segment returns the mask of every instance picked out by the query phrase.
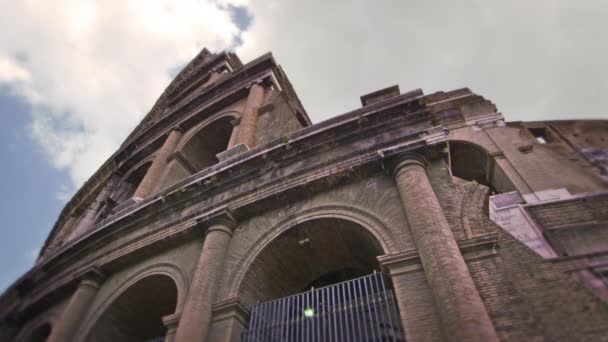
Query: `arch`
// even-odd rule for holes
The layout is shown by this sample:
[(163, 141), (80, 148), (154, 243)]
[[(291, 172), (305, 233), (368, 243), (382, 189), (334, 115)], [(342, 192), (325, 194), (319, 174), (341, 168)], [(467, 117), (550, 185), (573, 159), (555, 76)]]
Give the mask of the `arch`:
[(86, 321), (81, 330), (86, 341), (102, 341), (106, 340), (121, 341), (142, 341), (156, 337), (163, 336), (164, 330), (162, 323), (162, 317), (181, 312), (187, 294), (186, 287), (187, 281), (179, 268), (173, 264), (163, 263), (146, 267), (130, 277), (115, 290), (93, 310), (93, 315)]
[(55, 314), (50, 316), (45, 314), (29, 322), (21, 329), (20, 333), (16, 336), (15, 341), (22, 342), (44, 342), (49, 336), (56, 318)]
[(145, 159), (141, 161), (129, 170), (121, 179), (118, 183), (119, 184), (114, 192), (111, 197), (115, 202), (120, 203), (131, 198), (134, 193), (146, 174), (153, 161), (155, 154), (149, 156)]
[(176, 148), (176, 151), (181, 151), (186, 144), (197, 134), (214, 122), (218, 120), (227, 118), (231, 120), (238, 119), (241, 115), (241, 113), (234, 111), (225, 111), (227, 112), (222, 112), (204, 120), (198, 124), (187, 131), (180, 140)]
[[(396, 237), (382, 222), (363, 210), (345, 206), (326, 206), (301, 211), (276, 224), (254, 242), (235, 267), (236, 272), (230, 281), (230, 296), (238, 297), (251, 306), (255, 301), (296, 293), (310, 286), (322, 286), (334, 281), (345, 280), (380, 268), (375, 257), (396, 251)], [(272, 289), (263, 295), (247, 288), (246, 284), (255, 283), (257, 288), (264, 292), (268, 284), (259, 276), (264, 272), (261, 265), (272, 263), (272, 259), (295, 263), (291, 269), (302, 270), (305, 263), (299, 262), (310, 257), (309, 263), (321, 260), (323, 255), (334, 261), (327, 260), (318, 268), (281, 289)], [(299, 241), (308, 239), (311, 254), (296, 255), (290, 252), (298, 248)], [(337, 244), (335, 249), (342, 248), (342, 252), (328, 250), (322, 241), (326, 238)], [(361, 254), (348, 254), (344, 249), (359, 250)], [(291, 273), (285, 280), (296, 277)], [(352, 262), (347, 261), (348, 256), (352, 257)], [(278, 283), (276, 278), (271, 282)], [(280, 252), (277, 248), (284, 249)]]
[(478, 183), (489, 187), (492, 192), (502, 193), (517, 190), (502, 168), (483, 146), (469, 141), (459, 140), (450, 140), (449, 143), (451, 170), (453, 176), (469, 181), (474, 181)]
[(227, 111), (211, 117), (188, 130), (181, 138), (167, 166), (163, 172), (161, 179), (154, 190), (158, 191), (178, 182), (183, 179), (195, 173), (213, 165), (219, 162), (217, 155), (227, 149), (232, 138), (233, 128), (231, 121), (240, 115), (235, 111)]
[(227, 112), (213, 117), (213, 120), (207, 120), (198, 125), (190, 130), (179, 143), (177, 150), (196, 172), (219, 162), (216, 155), (226, 150), (229, 144), (233, 129), (231, 121), (236, 117), (236, 112)]

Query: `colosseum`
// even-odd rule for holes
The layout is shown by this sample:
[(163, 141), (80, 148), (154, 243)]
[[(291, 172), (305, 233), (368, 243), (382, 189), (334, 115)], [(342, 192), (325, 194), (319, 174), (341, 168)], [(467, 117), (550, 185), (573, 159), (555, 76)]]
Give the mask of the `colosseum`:
[(419, 89), (403, 92), (395, 85), (360, 96), (361, 107), (313, 125), (289, 80), (270, 52), (244, 65), (233, 52), (212, 53), (205, 48), (174, 79), (119, 149), (97, 170), (66, 205), (49, 234), (35, 265), (0, 296), (0, 339), (8, 341), (423, 341), (608, 341), (608, 120), (508, 122), (492, 102), (466, 88), (425, 94)]

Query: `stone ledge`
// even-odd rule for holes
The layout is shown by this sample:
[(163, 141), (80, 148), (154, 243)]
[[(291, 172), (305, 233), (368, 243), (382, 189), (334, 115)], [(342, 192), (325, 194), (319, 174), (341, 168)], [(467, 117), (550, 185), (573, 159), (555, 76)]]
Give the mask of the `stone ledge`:
[[(378, 256), (377, 258), (384, 272), (388, 272), (391, 276), (402, 275), (422, 271), (423, 269), (417, 248), (403, 252)], [(457, 243), (465, 261), (469, 261), (495, 255), (498, 238), (498, 234), (487, 234), (464, 240), (459, 240)]]
[(219, 162), (223, 162), (243, 153), (249, 151), (250, 149), (247, 145), (243, 144), (239, 144), (230, 149), (224, 151), (217, 154), (216, 157), (218, 158)]

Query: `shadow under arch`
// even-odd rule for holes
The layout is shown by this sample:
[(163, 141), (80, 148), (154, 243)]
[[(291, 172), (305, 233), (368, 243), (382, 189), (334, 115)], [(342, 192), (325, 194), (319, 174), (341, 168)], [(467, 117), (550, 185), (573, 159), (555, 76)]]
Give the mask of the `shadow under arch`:
[(131, 198), (137, 189), (137, 188), (145, 176), (148, 170), (151, 165), (155, 155), (152, 155), (141, 161), (129, 170), (121, 179), (116, 187), (116, 189), (110, 197), (117, 203), (121, 203)]
[(157, 187), (156, 191), (163, 189), (176, 183), (194, 174), (219, 162), (216, 155), (228, 149), (233, 133), (233, 128), (232, 121), (239, 116), (239, 113), (232, 111), (218, 114), (206, 120), (191, 128), (183, 135), (175, 149), (175, 153), (173, 153)]
[(15, 339), (15, 341), (20, 342), (42, 342), (46, 341), (49, 336), (52, 329), (53, 323), (53, 319), (46, 317), (34, 321), (30, 324), (26, 325)]
[(451, 170), (453, 176), (469, 181), (474, 181), (485, 186), (489, 187), (492, 192), (501, 193), (513, 191), (517, 190), (502, 168), (483, 146), (477, 144), (469, 141), (459, 140), (450, 140), (449, 143)]
[(276, 225), (257, 241), (252, 244), (252, 248), (247, 252), (238, 268), (240, 272), (233, 281), (233, 294), (239, 298), (247, 305), (295, 294), (313, 287), (325, 286), (366, 275), (380, 269), (377, 259), (378, 256), (396, 251), (398, 243), (390, 230), (378, 220), (363, 211), (343, 205), (305, 210)]
[(124, 283), (94, 310), (95, 314), (83, 325), (84, 341), (146, 341), (162, 337), (166, 334), (166, 328), (163, 324), (162, 318), (182, 311), (185, 295), (185, 279), (177, 267), (169, 264), (162, 264), (149, 267), (137, 273)]
[(232, 133), (233, 127), (231, 122), (240, 115), (236, 112), (224, 112), (209, 119), (202, 122), (188, 131), (181, 140), (176, 149), (188, 162), (197, 172), (205, 168), (215, 164), (219, 161), (216, 156), (219, 153), (225, 151), (228, 147)]

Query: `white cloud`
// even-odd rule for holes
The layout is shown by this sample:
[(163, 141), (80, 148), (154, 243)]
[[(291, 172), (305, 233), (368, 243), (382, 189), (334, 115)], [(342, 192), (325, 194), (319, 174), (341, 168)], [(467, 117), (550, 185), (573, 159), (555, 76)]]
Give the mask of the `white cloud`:
[(314, 120), (319, 121), (359, 106), (358, 96), (398, 82), (403, 92), (421, 86), (427, 93), (467, 86), (495, 102), (509, 120), (536, 120), (556, 118), (606, 117), (602, 99), (608, 91), (608, 41), (601, 37), (608, 29), (608, 2), (592, 0), (578, 3), (566, 1), (434, 1), (374, 1), (185, 0), (178, 2), (167, 0), (91, 1), (84, 0), (16, 1), (0, 0), (0, 21), (3, 25), (0, 35), (0, 82), (11, 84), (12, 91), (26, 97), (34, 107), (31, 133), (41, 144), (56, 167), (69, 170), (75, 188), (86, 180), (118, 146), (158, 97), (170, 80), (169, 71), (187, 62), (204, 46), (216, 51), (234, 45), (241, 33), (231, 17), (229, 5), (247, 6), (253, 18), (252, 26), (240, 36), (244, 44), (236, 49), (245, 63), (270, 50), (283, 66)]
[(24, 257), (29, 261), (35, 261), (39, 255), (40, 249), (39, 247), (27, 251), (24, 253)]
[(33, 106), (31, 133), (44, 149), (55, 167), (69, 170), (74, 188), (83, 183), (111, 154), (152, 105), (170, 81), (169, 70), (190, 61), (203, 47), (218, 51), (230, 46), (239, 32), (225, 6), (227, 2), (187, 0), (176, 2), (168, 0), (97, 1), (77, 0), (37, 1), (0, 1), (0, 18), (3, 28), (0, 32), (0, 82), (8, 84), (13, 92), (26, 98)]
[(608, 92), (608, 41), (602, 37), (608, 30), (608, 2), (595, 0), (581, 2), (559, 1), (447, 1), (426, 0), (386, 1), (284, 1), (252, 0), (248, 5), (253, 17), (252, 27), (243, 34), (243, 45), (237, 51), (243, 59), (248, 60), (270, 49), (284, 67), (313, 120), (317, 121), (359, 107), (359, 95), (398, 83), (402, 92), (421, 87), (427, 93), (467, 86), (493, 101), (509, 120), (531, 120), (575, 118), (608, 118), (604, 103), (605, 96)]
[(17, 64), (12, 60), (4, 56), (0, 56), (0, 82), (21, 82), (30, 80), (30, 75), (28, 71)]

